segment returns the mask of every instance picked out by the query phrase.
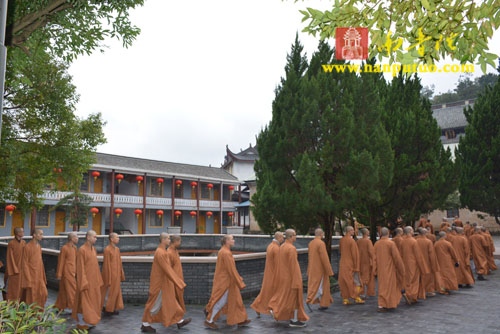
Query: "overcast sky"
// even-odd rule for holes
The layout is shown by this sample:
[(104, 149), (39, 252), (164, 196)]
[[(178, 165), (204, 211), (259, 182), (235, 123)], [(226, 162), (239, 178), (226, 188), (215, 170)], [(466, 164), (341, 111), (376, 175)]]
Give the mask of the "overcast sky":
[[(300, 31), (305, 26), (298, 11), (308, 6), (320, 9), (330, 8), (330, 1), (310, 1), (300, 2), (273, 0), (186, 0), (178, 1), (146, 0), (145, 5), (131, 13), (132, 22), (141, 28), (141, 34), (129, 49), (124, 49), (119, 41), (112, 40), (105, 42), (109, 48), (104, 52), (78, 58), (69, 69), (81, 97), (77, 112), (80, 117), (100, 111), (107, 123), (104, 130), (108, 143), (98, 148), (99, 152), (183, 163), (218, 166), (223, 162), (226, 143), (233, 152), (255, 144), (255, 137), (270, 120), (274, 90), (284, 72), (286, 57), (297, 31), (308, 55), (313, 53), (319, 40)], [(437, 91), (443, 92), (453, 88), (460, 74), (430, 74), (423, 77), (423, 85), (435, 84)], [(493, 52), (500, 55), (500, 33), (497, 32), (489, 44)], [(475, 76), (483, 74), (477, 65)]]

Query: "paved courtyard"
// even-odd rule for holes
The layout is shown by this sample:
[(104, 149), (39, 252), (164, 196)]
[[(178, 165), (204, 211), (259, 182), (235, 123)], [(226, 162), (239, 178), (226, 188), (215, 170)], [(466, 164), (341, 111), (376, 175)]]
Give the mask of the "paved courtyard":
[[(477, 282), (473, 289), (463, 289), (448, 296), (439, 295), (428, 299), (413, 306), (407, 306), (403, 302), (395, 312), (381, 313), (376, 312), (377, 305), (376, 297), (370, 297), (365, 305), (342, 306), (339, 292), (334, 294), (334, 305), (324, 312), (316, 310), (318, 306), (314, 306), (315, 311), (309, 314), (310, 318), (307, 328), (288, 328), (286, 322), (276, 322), (269, 316), (263, 315), (260, 319), (256, 319), (256, 313), (248, 307), (253, 300), (245, 300), (249, 317), (253, 321), (247, 328), (227, 327), (223, 321), (217, 322), (220, 328), (219, 332), (256, 333), (260, 334), (293, 332), (308, 333), (439, 333), (500, 333), (500, 272), (498, 271), (487, 277), (488, 281)], [(91, 333), (125, 333), (129, 334), (140, 333), (141, 319), (144, 305), (127, 304), (118, 316), (104, 317), (97, 327), (91, 330)], [(203, 305), (188, 305), (186, 316), (193, 319), (192, 323), (179, 331), (176, 326), (165, 328), (158, 324), (153, 324), (158, 333), (168, 333), (172, 332), (187, 333), (205, 333), (217, 332), (203, 327)], [(49, 303), (55, 302), (57, 291), (49, 290)], [(74, 321), (70, 319), (68, 324), (75, 325)], [(500, 260), (495, 261), (500, 267)]]

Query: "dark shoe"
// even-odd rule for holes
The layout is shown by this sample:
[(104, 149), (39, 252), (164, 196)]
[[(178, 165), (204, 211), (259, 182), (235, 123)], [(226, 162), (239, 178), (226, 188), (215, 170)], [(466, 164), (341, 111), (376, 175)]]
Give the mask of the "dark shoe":
[(481, 281), (485, 281), (488, 280), (484, 278), (483, 275), (478, 275), (477, 278), (477, 280)]
[(324, 311), (328, 309), (328, 307), (327, 307), (319, 307), (319, 309), (317, 310)]
[(119, 311), (115, 311), (111, 313), (113, 314), (111, 315), (119, 315)]
[(110, 316), (114, 315), (114, 312), (112, 312), (104, 311), (103, 314), (105, 316)]
[(469, 284), (467, 284), (463, 287), (466, 288), (473, 288), (473, 286)]
[(463, 288), (463, 285), (461, 284), (458, 285), (459, 288)]
[(205, 318), (208, 317), (208, 311), (205, 309), (203, 309), (203, 312), (205, 316)]
[(379, 307), (378, 306), (377, 312), (382, 313), (388, 312), (388, 309), (387, 308)]
[(205, 326), (210, 328), (213, 329), (218, 329), (218, 327), (215, 323), (211, 323), (206, 320), (205, 320), (204, 324)]
[(156, 331), (153, 327), (149, 326), (146, 326), (142, 325), (141, 328), (141, 332), (146, 333), (156, 333)]
[(299, 321), (290, 321), (289, 327), (298, 328), (306, 327), (306, 323)]
[(257, 318), (260, 318), (261, 316), (260, 312), (256, 312), (257, 316)]
[(306, 305), (310, 312), (313, 312), (313, 309), (312, 309), (310, 304), (308, 303), (306, 303)]
[(177, 323), (178, 330), (179, 329), (180, 329), (185, 326), (191, 322), (191, 318), (188, 318), (184, 319), (181, 323)]
[(246, 320), (240, 323), (238, 323), (238, 327), (241, 327), (246, 326), (252, 321), (248, 319), (246, 319)]

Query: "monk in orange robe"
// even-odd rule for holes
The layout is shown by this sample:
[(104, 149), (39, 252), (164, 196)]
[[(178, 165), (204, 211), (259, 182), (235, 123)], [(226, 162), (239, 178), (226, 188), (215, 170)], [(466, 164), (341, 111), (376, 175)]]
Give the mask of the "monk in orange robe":
[(61, 249), (58, 259), (58, 264), (56, 273), (56, 277), (59, 281), (59, 290), (57, 300), (54, 306), (60, 310), (66, 310), (67, 313), (73, 307), (76, 291), (76, 262), (78, 237), (76, 233), (72, 232), (68, 234), (68, 241)]
[(470, 245), (473, 259), (476, 270), (477, 278), (479, 280), (486, 280), (483, 275), (486, 275), (488, 272), (488, 263), (487, 256), (485, 250), (488, 246), (487, 242), (481, 234), (481, 228), (476, 226), (474, 233), (470, 237)]
[(101, 296), (101, 290), (103, 283), (97, 257), (96, 250), (94, 246), (97, 239), (95, 231), (89, 230), (86, 234), (86, 242), (77, 250), (76, 272), (77, 282), (75, 298), (74, 304), (72, 308), (72, 316), (77, 322), (77, 329), (88, 330), (94, 327), (98, 324), (101, 318), (102, 303)]
[(280, 246), (279, 257), (278, 287), (274, 295), (269, 303), (270, 311), (275, 320), (290, 320), (289, 327), (306, 327), (305, 323), (309, 318), (305, 312), (303, 304), (303, 287), (302, 276), (298, 260), (297, 250), (293, 244), (296, 240), (296, 232), (292, 229), (285, 230), (285, 242)]
[(353, 238), (354, 230), (351, 226), (347, 226), (345, 236), (340, 241), (340, 250), (341, 256), (339, 266), (339, 274), (338, 281), (344, 305), (348, 305), (353, 303), (348, 299), (354, 299), (356, 303), (363, 304), (365, 301), (359, 297), (359, 293), (360, 289), (358, 288), (361, 284), (359, 275), (360, 267), (359, 250), (355, 240)]
[(274, 238), (268, 246), (266, 250), (266, 260), (261, 290), (259, 294), (250, 306), (253, 309), (257, 312), (259, 318), (261, 313), (269, 314), (269, 303), (274, 293), (278, 288), (278, 276), (279, 268), (278, 263), (280, 246), (284, 239), (283, 233), (279, 231), (275, 233)]
[(378, 278), (378, 312), (385, 312), (389, 309), (394, 309), (399, 305), (401, 298), (401, 292), (404, 288), (404, 283), (405, 269), (399, 252), (395, 243), (389, 239), (389, 230), (384, 226), (381, 230), (381, 238), (375, 243), (374, 250), (375, 255), (374, 268)]
[(459, 216), (455, 216), (455, 218), (453, 222), (454, 223), (456, 227), (463, 227), (463, 222), (457, 217)]
[(426, 228), (427, 233), (425, 235), (428, 239), (432, 241), (433, 245), (436, 241), (436, 237), (432, 230), (430, 228)]
[(242, 278), (237, 271), (234, 259), (231, 250), (234, 245), (234, 239), (232, 235), (225, 235), (220, 242), (222, 246), (218, 253), (215, 272), (213, 282), (211, 297), (205, 309), (207, 317), (205, 321), (205, 327), (216, 329), (219, 327), (214, 323), (222, 313), (227, 315), (227, 324), (230, 326), (238, 324), (238, 326), (246, 326), (251, 322), (247, 317), (246, 309), (243, 303), (240, 291), (245, 285)]
[[(167, 254), (169, 259), (169, 262), (173, 270), (180, 279), (184, 281), (183, 271), (181, 261), (178, 250), (181, 245), (181, 237), (178, 235), (171, 235), (170, 238), (171, 242), (167, 250)], [(185, 314), (186, 310), (183, 296), (184, 294), (184, 289), (180, 289), (177, 287), (175, 287), (175, 293), (176, 299), (178, 303), (181, 307)], [(185, 319), (185, 322), (191, 321), (191, 319)]]
[(102, 306), (106, 305), (102, 312), (107, 316), (120, 314), (118, 310), (122, 310), (124, 307), (121, 289), (121, 282), (125, 280), (121, 257), (119, 248), (117, 246), (120, 240), (117, 233), (111, 233), (109, 236), (109, 245), (104, 250), (102, 270), (103, 285), (101, 289), (101, 304)]
[[(451, 243), (447, 240), (446, 236), (447, 232), (441, 231), (439, 234), (440, 238), (435, 244), (434, 246), (440, 269), (441, 280), (442, 284), (441, 289), (443, 289), (448, 293), (452, 290), (458, 290), (458, 285), (456, 277), (454, 266), (457, 267), (459, 266), (458, 258), (454, 249)], [(454, 239), (455, 237), (451, 238)]]
[(426, 297), (430, 297), (435, 296), (436, 286), (436, 274), (440, 271), (434, 248), (433, 243), (430, 239), (426, 237), (428, 233), (427, 229), (423, 228), (419, 228), (419, 235), (415, 238), (427, 267), (429, 269), (429, 273), (423, 275), (423, 283)]
[(425, 299), (425, 291), (423, 283), (423, 276), (429, 273), (429, 269), (428, 269), (418, 246), (417, 242), (413, 236), (414, 232), (412, 227), (408, 226), (404, 228), (404, 236), (401, 245), (401, 256), (405, 265), (405, 294), (403, 294), (407, 303), (410, 305), (418, 301), (416, 299)]
[(471, 222), (467, 221), (464, 227), (464, 233), (465, 237), (469, 240), (470, 236), (474, 233), (474, 227), (469, 223)]
[(375, 296), (375, 273), (373, 263), (374, 265), (375, 258), (374, 247), (370, 238), (370, 231), (365, 228), (361, 230), (362, 238), (357, 240), (357, 245), (359, 250), (360, 258), (360, 284), (361, 282), (360, 290), (365, 298), (368, 296)]
[(7, 300), (12, 301), (19, 300), (21, 296), (21, 282), (22, 260), (23, 251), (26, 244), (24, 240), (21, 239), (24, 237), (24, 232), (23, 228), (18, 227), (14, 229), (14, 238), (8, 243), (7, 250), (6, 270), (5, 273), (7, 280), (6, 291), (7, 289)]
[(392, 240), (396, 245), (399, 252), (401, 253), (401, 246), (403, 233), (403, 229), (401, 228), (396, 228), (394, 232), (394, 236), (393, 236)]
[(46, 284), (47, 284), (44, 266), (42, 258), (42, 250), (39, 243), (43, 238), (43, 230), (37, 228), (33, 230), (32, 240), (24, 247), (23, 255), (21, 277), (21, 288), (22, 290), (21, 295), (26, 298), (24, 301), (28, 304), (36, 303), (40, 308), (44, 308), (48, 295)]
[(486, 240), (488, 244), (488, 247), (486, 251), (486, 255), (488, 263), (488, 267), (489, 271), (493, 271), (498, 269), (495, 263), (494, 256), (495, 248), (493, 240), (490, 233), (489, 232), (483, 225), (481, 228), (481, 233)]
[(467, 288), (471, 288), (474, 281), (471, 270), (470, 265), (470, 247), (468, 241), (463, 232), (463, 228), (457, 226), (457, 236), (453, 238), (452, 243), (458, 258), (459, 267), (455, 267), (455, 271), (459, 288), (465, 287)]
[(326, 310), (333, 301), (330, 291), (330, 279), (329, 277), (334, 275), (324, 242), (325, 232), (320, 228), (315, 229), (315, 238), (308, 244), (308, 287), (306, 304), (311, 312), (312, 312), (311, 304), (320, 304), (319, 310)]
[(427, 219), (427, 221), (424, 227), (425, 228), (431, 231), (429, 232), (433, 234), (434, 234), (434, 229), (430, 219)]
[(425, 228), (427, 224), (427, 222), (426, 218), (422, 217), (421, 217), (417, 223), (416, 222), (415, 230), (419, 231), (417, 230), (422, 227), (423, 228)]
[(170, 235), (162, 231), (160, 235), (160, 243), (154, 254), (153, 262), (150, 277), (149, 297), (146, 303), (142, 321), (141, 331), (147, 333), (155, 333), (156, 331), (151, 325), (151, 323), (161, 323), (166, 327), (176, 324), (179, 329), (190, 323), (191, 318), (183, 319), (185, 312), (177, 300), (175, 289), (177, 288), (183, 290), (186, 284), (175, 272), (172, 268), (166, 248), (170, 245)]
[(443, 217), (442, 222), (440, 226), (440, 232), (442, 231), (446, 232), (449, 227), (451, 227), (451, 226), (447, 219)]

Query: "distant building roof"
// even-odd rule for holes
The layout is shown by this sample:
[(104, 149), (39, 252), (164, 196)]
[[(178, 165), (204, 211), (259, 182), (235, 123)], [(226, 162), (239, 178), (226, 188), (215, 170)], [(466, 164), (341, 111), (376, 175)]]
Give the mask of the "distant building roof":
[(230, 163), (233, 161), (242, 161), (253, 162), (257, 160), (258, 160), (259, 155), (258, 154), (257, 148), (256, 146), (252, 147), (251, 143), (248, 148), (237, 153), (232, 152), (228, 147), (228, 145), (226, 145), (226, 155), (224, 159), (224, 163), (222, 164), (222, 168), (224, 168)]
[(100, 153), (96, 153), (97, 161), (94, 165), (94, 168), (116, 169), (118, 171), (142, 172), (154, 174), (162, 174), (188, 178), (194, 178), (218, 180), (228, 182), (239, 183), (237, 178), (221, 168), (178, 163), (169, 162), (154, 160)]
[(464, 108), (470, 106), (472, 107), (476, 99), (471, 99), (467, 100), (458, 101), (450, 103), (432, 105), (431, 108), (433, 112), (433, 116), (436, 120), (441, 130), (450, 129), (461, 128), (467, 126), (467, 122), (463, 110)]

